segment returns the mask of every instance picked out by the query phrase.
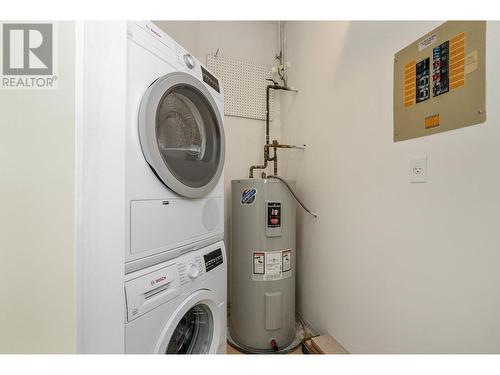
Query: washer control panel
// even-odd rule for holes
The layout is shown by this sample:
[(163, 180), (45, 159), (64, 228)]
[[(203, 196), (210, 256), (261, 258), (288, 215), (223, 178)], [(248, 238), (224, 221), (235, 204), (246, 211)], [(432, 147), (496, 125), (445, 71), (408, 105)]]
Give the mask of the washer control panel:
[(266, 237), (277, 237), (282, 235), (282, 203), (278, 201), (265, 201), (266, 207)]
[(172, 264), (140, 276), (142, 270), (135, 274), (129, 274), (132, 279), (125, 282), (125, 289), (127, 304), (127, 320), (131, 321), (144, 314), (150, 311), (156, 307), (173, 299), (179, 294), (179, 279), (177, 275), (176, 266)]
[[(219, 272), (225, 272), (225, 267), (219, 267), (224, 264), (224, 254), (225, 248), (222, 241), (193, 252), (182, 255), (178, 258), (143, 269), (125, 275), (125, 296), (127, 309), (125, 319), (130, 322), (159, 306), (172, 300), (189, 290), (204, 287), (204, 279), (214, 276)], [(216, 270), (207, 275), (208, 271)]]
[(207, 272), (215, 268), (223, 263), (223, 258), (222, 251), (219, 247), (219, 249), (214, 250), (204, 255), (205, 268)]
[(194, 280), (203, 274), (205, 271), (203, 267), (202, 259), (200, 255), (194, 257), (190, 257), (184, 262), (178, 262), (177, 267), (180, 281), (180, 285), (182, 286), (189, 282)]

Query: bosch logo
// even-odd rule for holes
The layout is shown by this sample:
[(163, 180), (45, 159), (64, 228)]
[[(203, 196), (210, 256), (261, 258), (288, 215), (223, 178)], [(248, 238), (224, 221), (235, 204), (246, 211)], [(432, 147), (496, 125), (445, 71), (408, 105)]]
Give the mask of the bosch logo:
[(147, 28), (155, 35), (160, 38), (162, 38), (162, 35), (153, 28), (148, 25), (147, 24)]
[(156, 284), (160, 283), (167, 278), (167, 276), (163, 276), (159, 278), (154, 281), (153, 283)]

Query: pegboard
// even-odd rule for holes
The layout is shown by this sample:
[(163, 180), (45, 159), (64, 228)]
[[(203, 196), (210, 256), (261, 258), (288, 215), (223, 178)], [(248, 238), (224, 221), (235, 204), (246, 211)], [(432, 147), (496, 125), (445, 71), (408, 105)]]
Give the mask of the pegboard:
[[(270, 66), (219, 54), (207, 54), (207, 68), (221, 80), (224, 91), (224, 114), (230, 116), (234, 116), (254, 119), (265, 120), (266, 116), (266, 86), (272, 83), (265, 80), (272, 77), (272, 67)], [(274, 98), (275, 93), (271, 89), (270, 96), (270, 117), (271, 121), (273, 117), (273, 112), (276, 113), (278, 109), (274, 107), (275, 103)]]

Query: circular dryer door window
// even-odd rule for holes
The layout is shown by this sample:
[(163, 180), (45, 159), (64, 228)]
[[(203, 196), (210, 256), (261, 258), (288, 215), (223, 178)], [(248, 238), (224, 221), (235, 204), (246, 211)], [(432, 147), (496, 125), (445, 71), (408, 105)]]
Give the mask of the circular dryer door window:
[(205, 354), (209, 352), (213, 335), (213, 318), (210, 309), (205, 304), (200, 304), (193, 307), (184, 314), (174, 331), (167, 346), (166, 354)]
[(193, 198), (203, 197), (213, 189), (218, 181), (222, 172), (224, 161), (224, 150), (225, 146), (222, 117), (214, 98), (205, 85), (199, 80), (187, 73), (177, 72), (161, 77), (149, 87), (142, 100), (139, 113), (139, 137), (144, 156), (155, 173), (166, 186), (182, 196)]

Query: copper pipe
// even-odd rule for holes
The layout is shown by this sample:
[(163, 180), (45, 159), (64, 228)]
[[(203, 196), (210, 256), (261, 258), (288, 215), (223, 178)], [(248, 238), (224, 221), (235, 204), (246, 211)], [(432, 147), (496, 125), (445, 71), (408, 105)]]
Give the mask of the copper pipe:
[[(275, 154), (276, 160), (276, 148), (299, 148), (295, 146), (285, 145), (279, 145), (275, 139), (271, 145), (270, 143), (269, 131), (270, 123), (270, 106), (269, 102), (271, 89), (275, 90), (298, 91), (287, 86), (281, 86), (271, 79), (268, 80), (274, 83), (266, 87), (266, 129), (265, 127), (266, 135), (264, 149), (264, 165), (251, 165), (249, 172), (249, 178), (253, 178), (253, 173), (255, 169), (266, 169), (268, 165), (268, 162), (274, 159), (269, 157), (269, 149), (271, 146), (275, 150)], [(277, 171), (277, 166), (275, 166), (275, 171)]]
[[(253, 178), (253, 173), (255, 169), (266, 169), (269, 161), (274, 161), (275, 166), (274, 167), (274, 175), (277, 175), (277, 148), (286, 148), (290, 149), (295, 148), (303, 149), (303, 146), (299, 146), (283, 144), (279, 144), (277, 140), (273, 140), (272, 144), (264, 144), (264, 165), (253, 165), (250, 167), (249, 178)], [(270, 148), (273, 148), (274, 154), (272, 158), (269, 157), (270, 152)]]

